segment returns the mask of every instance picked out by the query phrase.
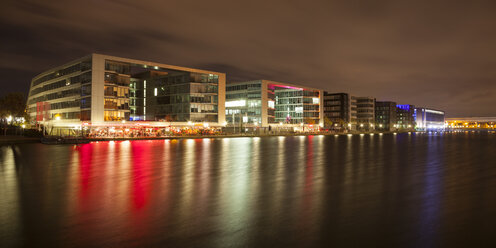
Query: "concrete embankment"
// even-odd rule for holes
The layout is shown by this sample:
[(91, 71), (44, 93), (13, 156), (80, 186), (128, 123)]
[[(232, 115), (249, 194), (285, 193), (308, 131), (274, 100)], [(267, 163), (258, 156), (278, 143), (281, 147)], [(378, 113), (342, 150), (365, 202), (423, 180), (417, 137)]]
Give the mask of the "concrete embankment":
[(351, 133), (287, 133), (265, 134), (259, 135), (261, 134), (235, 134), (213, 135), (196, 135), (174, 136), (147, 137), (110, 137), (88, 138), (92, 141), (114, 141), (137, 140), (153, 140), (176, 139), (191, 139), (214, 138), (229, 138), (252, 137), (263, 137), (286, 136), (301, 136), (324, 135), (346, 135), (350, 134), (354, 135), (365, 134), (378, 134), (383, 133), (381, 134), (394, 133), (409, 133), (407, 132), (353, 132)]
[[(409, 133), (407, 132), (352, 132), (348, 133), (284, 133), (262, 134), (233, 134), (211, 135), (195, 135), (173, 136), (147, 137), (107, 137), (89, 138), (90, 141), (106, 141), (147, 140), (154, 140), (177, 139), (192, 139), (215, 138), (229, 138), (252, 137), (262, 137), (285, 136), (300, 136), (323, 135), (347, 135), (374, 134), (403, 133)], [(0, 145), (8, 145), (26, 143), (39, 143), (41, 138), (35, 137), (12, 136), (0, 136)]]

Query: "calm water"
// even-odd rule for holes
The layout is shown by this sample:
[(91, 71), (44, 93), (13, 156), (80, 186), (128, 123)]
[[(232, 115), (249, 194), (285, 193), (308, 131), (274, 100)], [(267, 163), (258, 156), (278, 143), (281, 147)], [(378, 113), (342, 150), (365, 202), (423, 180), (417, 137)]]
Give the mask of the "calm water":
[(303, 247), (315, 246), (352, 247), (496, 247), (496, 134), (486, 133), (420, 134), (377, 135), (244, 138), (101, 142), (81, 146), (29, 144), (0, 147), (0, 247), (28, 246), (33, 247)]

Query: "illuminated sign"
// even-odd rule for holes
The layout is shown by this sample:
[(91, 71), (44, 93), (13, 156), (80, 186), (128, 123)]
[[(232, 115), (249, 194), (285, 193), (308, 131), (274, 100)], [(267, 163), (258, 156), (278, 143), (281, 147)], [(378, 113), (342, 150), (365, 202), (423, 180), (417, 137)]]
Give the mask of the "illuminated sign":
[(410, 111), (410, 106), (412, 105), (405, 104), (403, 105), (396, 105), (396, 107), (403, 110)]
[(241, 107), (246, 106), (246, 100), (237, 100), (235, 101), (231, 101), (225, 102), (225, 107)]
[(295, 112), (298, 113), (303, 113), (303, 107), (295, 107)]
[(320, 102), (319, 98), (313, 98), (313, 104), (319, 104)]
[(268, 101), (268, 108), (275, 108), (275, 102), (273, 101)]

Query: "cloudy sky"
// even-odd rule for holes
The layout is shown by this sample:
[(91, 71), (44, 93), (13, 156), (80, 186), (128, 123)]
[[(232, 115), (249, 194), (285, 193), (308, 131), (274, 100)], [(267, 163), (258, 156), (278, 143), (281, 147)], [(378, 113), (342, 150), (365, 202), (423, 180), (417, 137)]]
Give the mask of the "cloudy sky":
[(335, 92), (347, 92), (360, 96), (373, 96), (380, 100), (387, 100), (447, 110), (447, 116), (496, 116), (496, 1), (433, 1), (378, 1), (290, 1), (257, 1), (205, 1), (195, 0), (166, 1), (130, 0), (42, 1), (4, 0), (0, 12), (0, 74), (1, 94), (11, 91), (27, 91), (32, 77), (45, 70), (93, 52), (223, 72), (227, 73), (228, 81), (263, 79), (302, 84)]

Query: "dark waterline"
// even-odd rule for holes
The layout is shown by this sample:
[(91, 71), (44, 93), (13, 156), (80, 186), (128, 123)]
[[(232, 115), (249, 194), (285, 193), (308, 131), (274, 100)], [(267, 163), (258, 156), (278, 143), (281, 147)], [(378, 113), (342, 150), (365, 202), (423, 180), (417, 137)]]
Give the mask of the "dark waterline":
[(81, 146), (28, 144), (0, 146), (0, 247), (243, 247), (307, 247), (311, 246), (346, 247), (496, 247), (496, 133), (468, 133), (331, 136), (243, 138), (101, 142)]

